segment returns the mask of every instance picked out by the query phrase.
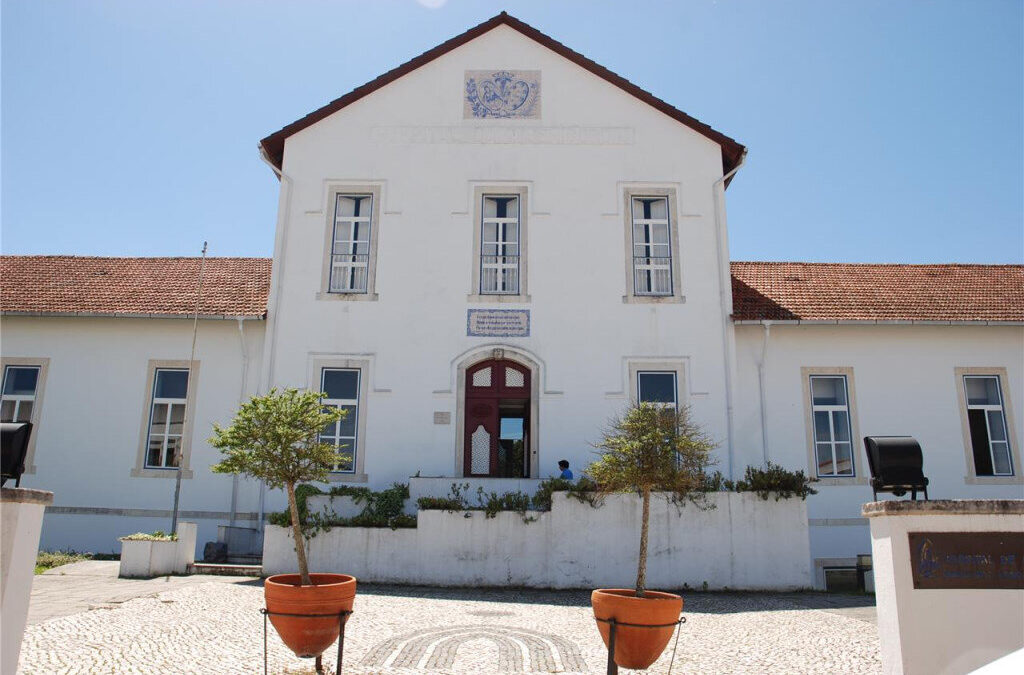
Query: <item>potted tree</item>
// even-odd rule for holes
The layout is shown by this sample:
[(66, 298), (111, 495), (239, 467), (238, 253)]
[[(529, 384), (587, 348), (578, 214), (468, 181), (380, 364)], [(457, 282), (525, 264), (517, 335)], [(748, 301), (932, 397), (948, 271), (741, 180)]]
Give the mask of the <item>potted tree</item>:
[[(214, 472), (243, 474), (262, 480), (271, 488), (284, 488), (286, 492), (299, 574), (274, 575), (265, 580), (265, 598), (271, 621), (284, 643), (299, 657), (318, 657), (339, 635), (338, 613), (352, 609), (356, 588), (356, 578), (341, 574), (310, 574), (306, 556), (304, 536), (295, 494), (295, 484), (307, 481), (325, 481), (334, 466), (345, 459), (332, 445), (321, 442), (319, 436), (323, 429), (343, 418), (346, 411), (323, 406), (321, 393), (290, 388), (280, 391), (273, 389), (265, 396), (254, 397), (240, 407), (230, 426), (223, 428), (215, 424), (210, 443), (224, 455), (222, 461), (211, 467)], [(317, 615), (326, 617), (314, 619), (288, 615)]]
[(682, 609), (683, 599), (677, 594), (647, 590), (646, 574), (651, 493), (668, 493), (668, 498), (678, 501), (688, 499), (699, 506), (704, 504), (705, 469), (711, 464), (710, 453), (715, 446), (699, 426), (692, 422), (687, 409), (640, 403), (630, 406), (622, 417), (613, 419), (597, 447), (601, 455), (585, 471), (596, 483), (599, 494), (630, 492), (639, 495), (642, 506), (636, 581), (633, 589), (597, 589), (592, 592), (592, 606), (599, 630), (607, 647), (610, 633), (609, 618), (621, 624), (633, 624), (617, 628), (614, 659), (622, 668), (645, 669), (657, 660), (670, 639)]

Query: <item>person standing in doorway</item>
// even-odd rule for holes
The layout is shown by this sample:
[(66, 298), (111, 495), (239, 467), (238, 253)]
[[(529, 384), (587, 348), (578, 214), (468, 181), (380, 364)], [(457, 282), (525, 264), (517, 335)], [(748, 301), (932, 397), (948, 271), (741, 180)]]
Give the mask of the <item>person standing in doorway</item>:
[(561, 479), (570, 480), (574, 479), (573, 472), (569, 468), (569, 461), (563, 459), (558, 462), (558, 466), (561, 471), (560, 476)]

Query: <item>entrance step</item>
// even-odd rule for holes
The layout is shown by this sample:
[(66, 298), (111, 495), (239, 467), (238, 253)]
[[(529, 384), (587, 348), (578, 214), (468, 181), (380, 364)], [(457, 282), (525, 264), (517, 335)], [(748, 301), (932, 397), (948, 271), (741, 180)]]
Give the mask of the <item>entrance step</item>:
[(188, 574), (201, 574), (231, 576), (248, 576), (258, 577), (262, 576), (262, 566), (259, 564), (239, 564), (217, 563), (194, 563), (188, 567)]

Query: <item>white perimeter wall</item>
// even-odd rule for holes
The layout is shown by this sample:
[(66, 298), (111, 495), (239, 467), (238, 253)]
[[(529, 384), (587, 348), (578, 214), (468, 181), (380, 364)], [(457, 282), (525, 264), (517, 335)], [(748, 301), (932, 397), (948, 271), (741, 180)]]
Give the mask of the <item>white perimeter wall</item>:
[[(310, 571), (352, 574), (362, 581), (408, 583), (571, 588), (630, 587), (635, 583), (641, 512), (639, 499), (631, 495), (612, 495), (597, 509), (556, 492), (550, 513), (528, 513), (538, 519), (526, 524), (518, 513), (504, 512), (489, 520), (483, 512), (419, 511), (417, 528), (402, 529), (341, 527), (317, 534), (308, 544)], [(689, 503), (679, 509), (661, 497), (652, 498), (649, 540), (648, 587), (665, 589), (694, 588), (766, 589), (787, 590), (812, 586), (805, 502), (798, 499), (764, 501), (752, 494), (716, 493), (708, 496), (716, 508), (702, 511)], [(268, 525), (264, 542), (263, 572), (267, 575), (297, 571), (290, 530)]]
[[(119, 552), (117, 537), (138, 531), (169, 530), (174, 487), (173, 470), (164, 478), (132, 477), (140, 442), (140, 431), (150, 394), (146, 386), (150, 359), (188, 361), (191, 344), (192, 321), (169, 319), (59, 318), (4, 316), (2, 322), (2, 357), (44, 357), (50, 360), (36, 433), (35, 473), (23, 476), (21, 486), (53, 491), (54, 501), (43, 521), (41, 548), (104, 552)], [(250, 357), (248, 377), (243, 387), (241, 348), (237, 321), (200, 321), (195, 358), (200, 362), (190, 465), (196, 477), (181, 481), (181, 519), (198, 523), (198, 547), (216, 538), (216, 525), (226, 523), (230, 507), (232, 476), (212, 474), (208, 468), (219, 460), (219, 453), (206, 443), (214, 422), (229, 423), (244, 392), (250, 396), (257, 380), (264, 327), (262, 321), (244, 321), (245, 338)], [(240, 483), (239, 511), (251, 513), (257, 509), (258, 486), (244, 478)]]
[[(811, 473), (805, 417), (806, 383), (801, 380), (801, 367), (853, 367), (859, 435), (911, 435), (919, 441), (924, 453), (924, 473), (930, 479), (929, 496), (934, 499), (1024, 498), (1024, 487), (1020, 482), (997, 485), (968, 484), (964, 477), (968, 474), (954, 368), (975, 366), (1006, 368), (1017, 441), (1021, 440), (1024, 407), (1024, 326), (813, 325), (809, 326), (775, 325), (771, 327), (766, 368), (768, 454), (771, 461)], [(818, 485), (819, 494), (807, 498), (813, 558), (848, 558), (872, 550), (867, 520), (861, 517), (861, 504), (873, 500), (870, 485)], [(738, 466), (762, 463), (761, 423), (757, 368), (761, 355), (763, 331), (762, 326), (737, 326), (737, 394)], [(858, 476), (869, 476), (862, 438), (856, 438), (855, 470)], [(1024, 468), (1017, 466), (1018, 482)]]

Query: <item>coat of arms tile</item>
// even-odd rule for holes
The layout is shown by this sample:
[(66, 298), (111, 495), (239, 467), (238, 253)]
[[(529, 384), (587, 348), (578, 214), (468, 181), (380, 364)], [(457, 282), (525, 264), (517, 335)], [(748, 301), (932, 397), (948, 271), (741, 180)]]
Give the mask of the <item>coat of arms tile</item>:
[(507, 119), (511, 118), (532, 119), (540, 119), (541, 107), (541, 72), (536, 70), (528, 71), (497, 70), (465, 70), (464, 93), (464, 118), (488, 118)]

